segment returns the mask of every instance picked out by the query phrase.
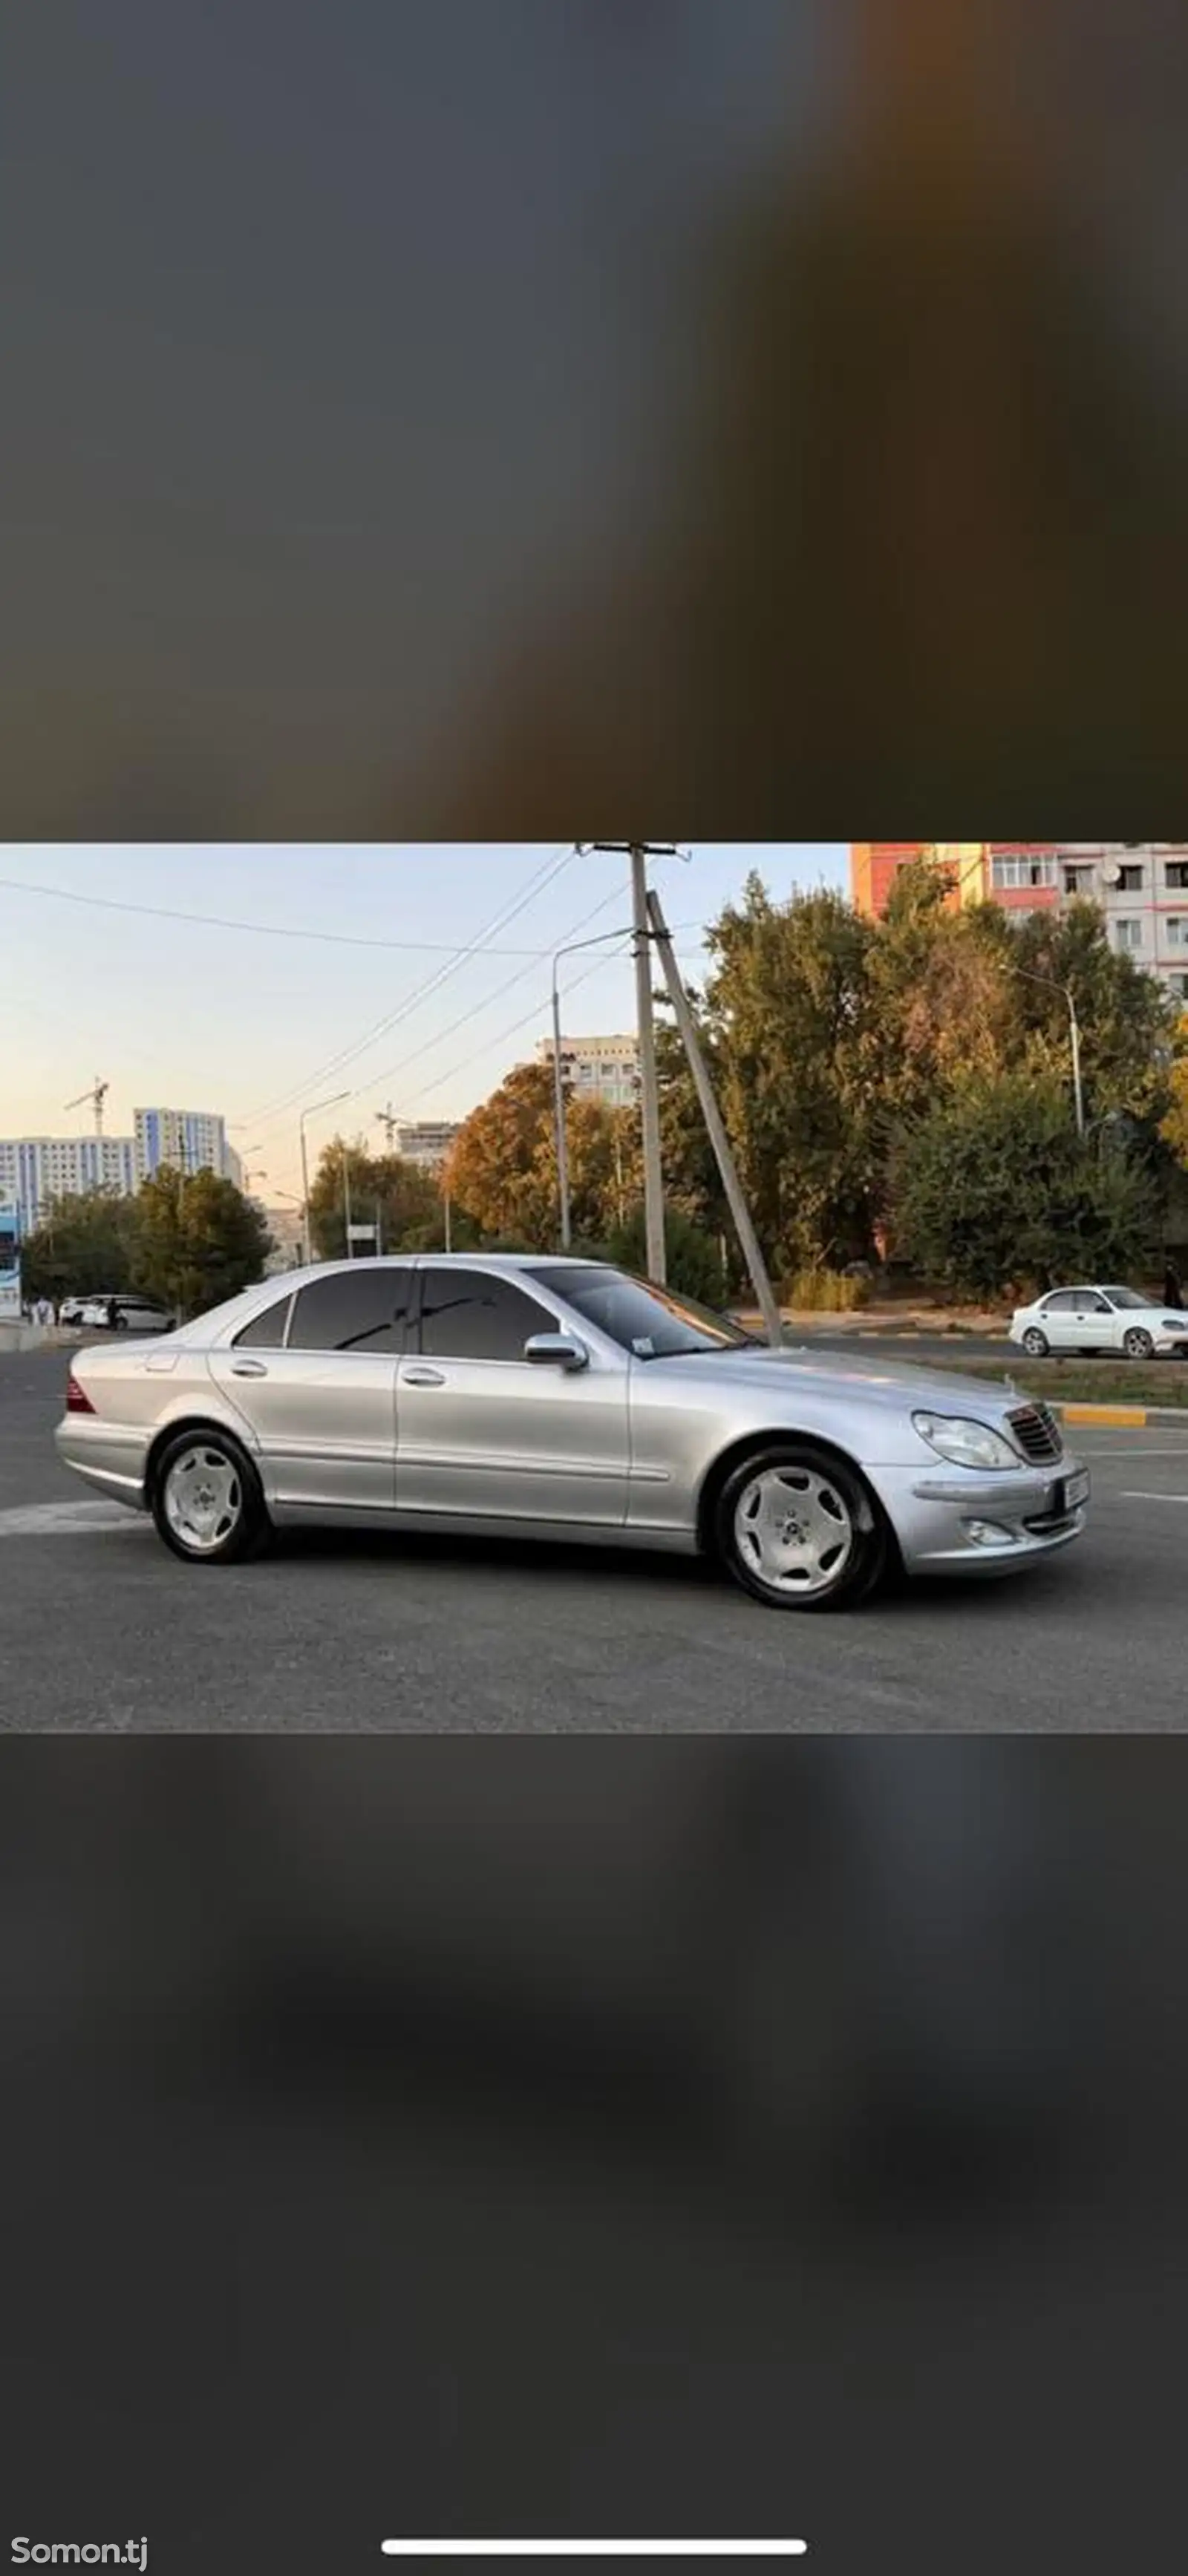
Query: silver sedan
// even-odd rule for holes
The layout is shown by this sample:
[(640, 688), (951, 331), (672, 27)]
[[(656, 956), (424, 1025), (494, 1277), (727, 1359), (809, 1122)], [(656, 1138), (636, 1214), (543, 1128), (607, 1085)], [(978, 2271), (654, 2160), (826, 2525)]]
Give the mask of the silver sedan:
[(451, 1257), (328, 1264), (267, 1281), (162, 1341), (88, 1350), (74, 1361), (57, 1442), (63, 1461), (101, 1491), (151, 1513), (165, 1545), (193, 1564), (224, 1564), (259, 1553), (277, 1527), (321, 1524), (620, 1543), (715, 1556), (750, 1594), (774, 1608), (814, 1611), (857, 1604), (896, 1563), (910, 1574), (999, 1573), (1035, 1563), (1075, 1539), (1084, 1526), (1090, 1479), (1064, 1448), (1054, 1415), (1009, 1388), (875, 1361), (767, 1347), (726, 1319), (605, 1265), (565, 1259)]

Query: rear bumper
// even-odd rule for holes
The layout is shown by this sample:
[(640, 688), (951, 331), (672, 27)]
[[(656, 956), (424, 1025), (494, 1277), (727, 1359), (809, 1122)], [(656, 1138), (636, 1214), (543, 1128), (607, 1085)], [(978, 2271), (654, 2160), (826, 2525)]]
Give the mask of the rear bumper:
[(55, 1431), (55, 1444), (60, 1463), (99, 1491), (134, 1508), (145, 1509), (144, 1483), (149, 1439), (143, 1431), (115, 1425), (84, 1415), (67, 1415)]
[(937, 1460), (934, 1467), (867, 1470), (892, 1522), (907, 1572), (914, 1574), (996, 1575), (1010, 1573), (1068, 1546), (1086, 1526), (1088, 1498), (1069, 1504), (1064, 1489), (1074, 1477), (1088, 1481), (1080, 1462), (1069, 1453), (1054, 1467), (995, 1476), (952, 1468)]

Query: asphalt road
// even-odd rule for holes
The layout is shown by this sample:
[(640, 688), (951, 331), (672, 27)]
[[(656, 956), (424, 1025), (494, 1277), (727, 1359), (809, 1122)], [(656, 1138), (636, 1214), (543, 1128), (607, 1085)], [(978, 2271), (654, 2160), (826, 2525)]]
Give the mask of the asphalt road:
[(0, 1360), (0, 1660), (5, 1728), (13, 1731), (736, 1732), (1188, 1730), (1184, 1611), (1188, 1513), (1188, 1423), (1132, 1433), (1092, 1429), (1076, 1436), (1097, 1487), (1091, 1530), (1073, 1550), (1014, 1583), (917, 1586), (853, 1616), (818, 1621), (765, 1612), (697, 1562), (589, 1550), (304, 1534), (255, 1567), (196, 1571), (170, 1558), (146, 1521), (90, 1495), (58, 1466), (51, 1443), (67, 1362), (60, 1350)]

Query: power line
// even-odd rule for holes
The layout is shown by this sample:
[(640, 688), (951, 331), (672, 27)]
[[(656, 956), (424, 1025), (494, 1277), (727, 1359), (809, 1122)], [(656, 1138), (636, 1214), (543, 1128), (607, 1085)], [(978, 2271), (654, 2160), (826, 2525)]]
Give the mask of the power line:
[[(268, 1126), (320, 1084), (347, 1067), (440, 990), (460, 968), (482, 950), (488, 940), (515, 919), (571, 866), (577, 853), (572, 849), (552, 856), (536, 873), (513, 905), (504, 907), (451, 961), (428, 978), (358, 1040), (340, 1050), (268, 1104), (247, 1114), (248, 1123)], [(387, 1079), (383, 1072), (369, 1077), (369, 1081)]]
[[(472, 1006), (444, 1030), (437, 1032), (430, 1043), (436, 1048), (500, 1000), (527, 976), (531, 967), (521, 967), (480, 1004)], [(576, 935), (621, 899), (616, 892), (605, 897), (566, 934), (567, 939)], [(381, 1070), (372, 1080), (383, 1082), (393, 1079), (427, 1052), (426, 1047), (419, 1047), (399, 1062)]]
[[(197, 912), (91, 895), (56, 886), (39, 886), (0, 876), (0, 889), (110, 912), (289, 941), (412, 954), (432, 954), (461, 959), (468, 952), (464, 946), (442, 942), (339, 933)], [(487, 953), (538, 961), (551, 950), (506, 948)]]
[[(410, 1095), (408, 1105), (414, 1105), (459, 1075), (487, 1054), (507, 1043), (530, 1025), (537, 1024), (547, 1013), (551, 997), (547, 997), (512, 1026), (489, 1040), (443, 1074), (434, 1077), (417, 1092)], [(628, 954), (631, 943), (630, 936), (625, 934), (624, 945), (610, 951), (573, 980), (567, 989), (572, 993), (614, 961)]]

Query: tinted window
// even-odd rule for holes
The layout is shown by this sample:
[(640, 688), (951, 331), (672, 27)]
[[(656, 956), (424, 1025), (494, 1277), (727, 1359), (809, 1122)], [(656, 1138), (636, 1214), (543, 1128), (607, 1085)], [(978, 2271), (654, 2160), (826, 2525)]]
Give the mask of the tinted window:
[(1076, 1292), (1060, 1292), (1049, 1297), (1045, 1303), (1045, 1311), (1052, 1313), (1068, 1313), (1078, 1311), (1079, 1299)]
[(235, 1338), (235, 1347), (254, 1347), (275, 1349), (283, 1347), (287, 1320), (292, 1301), (290, 1294), (267, 1307), (252, 1320)]
[(552, 1316), (512, 1283), (494, 1276), (464, 1272), (427, 1271), (424, 1275), (421, 1329), (421, 1350), (427, 1358), (522, 1361), (527, 1340), (537, 1334), (557, 1329)]
[(408, 1270), (360, 1265), (357, 1269), (335, 1273), (304, 1288), (298, 1293), (288, 1347), (305, 1351), (373, 1353), (400, 1353), (404, 1349), (413, 1273)]
[(647, 1360), (741, 1347), (755, 1348), (755, 1338), (729, 1320), (691, 1300), (612, 1269), (592, 1265), (587, 1268), (549, 1268), (546, 1283), (568, 1306), (637, 1358)]

